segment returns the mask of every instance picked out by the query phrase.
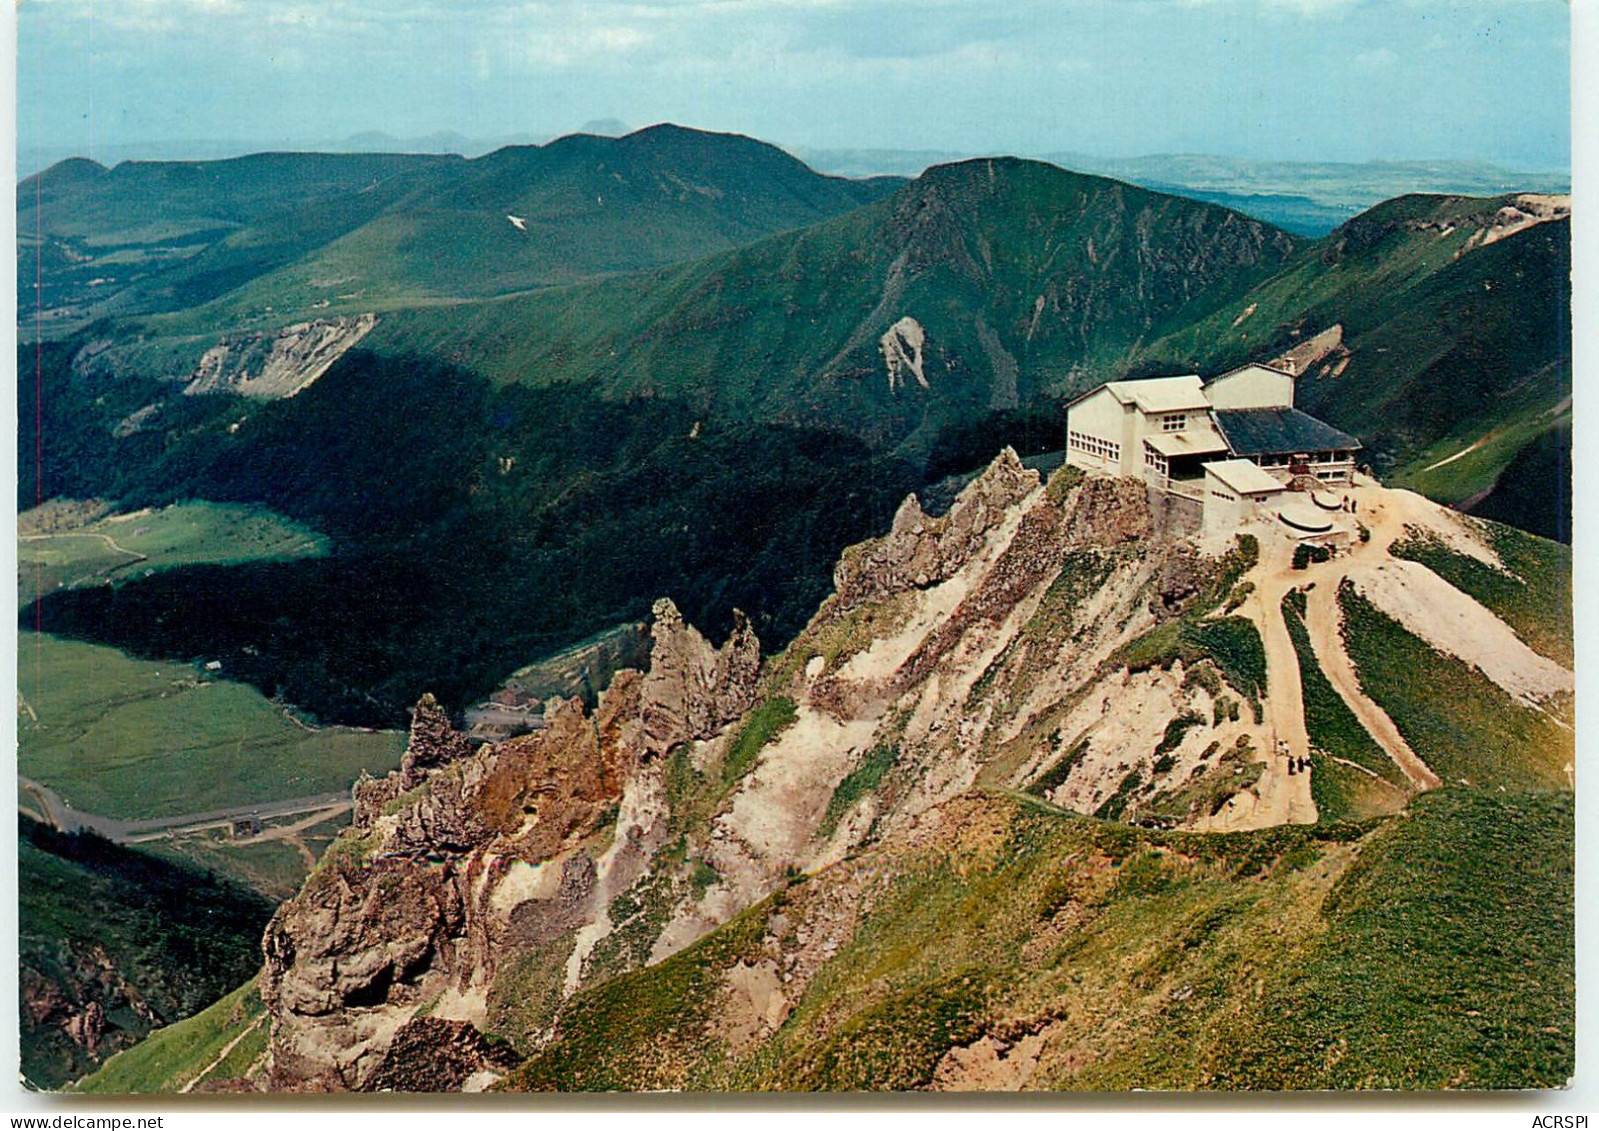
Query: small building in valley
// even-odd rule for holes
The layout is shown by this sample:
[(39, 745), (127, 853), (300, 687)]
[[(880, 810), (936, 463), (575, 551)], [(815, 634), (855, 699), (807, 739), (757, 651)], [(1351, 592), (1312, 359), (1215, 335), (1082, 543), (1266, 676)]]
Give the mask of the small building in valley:
[(1313, 482), (1333, 488), (1351, 483), (1360, 440), (1293, 407), (1296, 375), (1286, 368), (1251, 363), (1205, 382), (1197, 375), (1158, 376), (1108, 382), (1076, 398), (1067, 405), (1067, 462), (1086, 471), (1144, 479), (1154, 491), (1201, 509), (1206, 530), (1236, 525), (1259, 507), (1275, 503), (1280, 492)]

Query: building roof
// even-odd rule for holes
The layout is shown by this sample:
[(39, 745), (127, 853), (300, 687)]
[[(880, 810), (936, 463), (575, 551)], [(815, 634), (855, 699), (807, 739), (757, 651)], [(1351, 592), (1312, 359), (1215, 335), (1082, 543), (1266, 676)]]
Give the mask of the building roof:
[(1283, 484), (1248, 459), (1235, 458), (1203, 464), (1205, 472), (1213, 475), (1227, 487), (1241, 495), (1255, 495), (1280, 492), (1285, 489)]
[(1293, 372), (1278, 365), (1259, 362), (1252, 362), (1213, 376), (1204, 382), (1208, 386), (1253, 369), (1260, 369), (1281, 376), (1285, 376), (1297, 381), (1297, 375)]
[(1144, 442), (1162, 455), (1171, 458), (1183, 456), (1212, 454), (1228, 451), (1225, 442), (1215, 431), (1208, 429), (1171, 432), (1144, 436)]
[(1209, 408), (1209, 402), (1203, 391), (1203, 385), (1197, 374), (1122, 380), (1110, 382), (1105, 386), (1121, 404), (1133, 403), (1143, 412), (1169, 412)]
[(1299, 410), (1290, 408), (1252, 408), (1248, 409), (1216, 410), (1213, 414), (1217, 426), (1234, 456), (1250, 457), (1271, 454), (1288, 454), (1338, 450), (1354, 450), (1362, 447), (1357, 439)]

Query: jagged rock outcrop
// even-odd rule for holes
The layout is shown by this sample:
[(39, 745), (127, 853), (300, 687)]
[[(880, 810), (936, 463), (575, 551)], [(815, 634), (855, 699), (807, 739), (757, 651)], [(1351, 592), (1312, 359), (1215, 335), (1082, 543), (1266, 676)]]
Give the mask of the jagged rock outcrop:
[[(1007, 449), (936, 519), (908, 498), (883, 538), (852, 547), (834, 575), (838, 587), (787, 651), (762, 671), (758, 642), (744, 618), (716, 649), (666, 600), (656, 605), (649, 669), (620, 671), (591, 712), (577, 699), (549, 701), (545, 730), (472, 751), (431, 698), (418, 704), (402, 769), (358, 784), (356, 821), (267, 931), (261, 993), (271, 1015), (271, 1086), (363, 1090), (478, 1089), (568, 1040), (574, 1017), (590, 1024), (613, 979), (719, 937), (711, 983), (698, 989), (714, 1016), (701, 1037), (746, 1057), (772, 1038), (882, 900), (899, 898), (873, 853), (927, 852), (945, 861), (1008, 857), (1006, 811), (991, 794), (1032, 796), (1105, 819), (1193, 831), (1228, 831), (1316, 819), (1306, 770), (1287, 770), (1280, 737), (1283, 674), (1252, 669), (1265, 609), (1278, 610), (1291, 544), (1242, 539), (1218, 558), (1162, 531), (1142, 482), (1059, 470), (1046, 485)], [(946, 1086), (1023, 1082), (1034, 1068), (1040, 1035), (1063, 1019), (1046, 1008), (968, 1032), (929, 1075)], [(1071, 930), (1118, 871), (1099, 858), (1082, 862), (1084, 887), (1029, 929), (1044, 937)], [(740, 935), (750, 910), (766, 901), (765, 935)], [(822, 874), (829, 879), (790, 896), (798, 876)]]
[(945, 581), (967, 562), (1014, 505), (1039, 486), (1038, 473), (1025, 468), (1013, 450), (1007, 446), (982, 474), (960, 492), (947, 515), (937, 519), (925, 515), (915, 495), (908, 496), (897, 512), (888, 536), (847, 549), (834, 572), (834, 592), (827, 611), (839, 614), (912, 588), (924, 588)]
[[(644, 763), (676, 745), (709, 737), (750, 707), (760, 666), (759, 643), (742, 614), (724, 647), (715, 649), (665, 600), (657, 606), (650, 671), (620, 671), (591, 716), (577, 698), (546, 702), (543, 730), (474, 750), (430, 695), (418, 703), (401, 769), (382, 779), (363, 778), (355, 787), (355, 820), (296, 897), (281, 908), (266, 931), (261, 993), (271, 1012), (275, 1086), (320, 1089), (450, 1087), (501, 1062), (485, 1056), (471, 1023), (482, 1018), (473, 1008), (506, 950), (534, 946), (586, 927), (646, 868), (660, 841), (658, 788)], [(423, 999), (443, 995), (468, 1016), (437, 1017), (454, 1028), (417, 1027), (409, 1020)], [(428, 1069), (419, 1050), (437, 1042), (445, 1062)], [(605, 850), (594, 841), (608, 820), (616, 825)]]
[[(576, 699), (548, 703), (545, 730), (473, 751), (430, 697), (418, 704), (401, 770), (357, 783), (355, 824), (267, 931), (262, 995), (272, 1013), (273, 1070), (280, 1087), (345, 1088), (455, 1086), (493, 1067), (479, 1061), (478, 1026), (506, 955), (567, 946), (561, 994), (673, 953), (784, 885), (794, 868), (814, 868), (969, 789), (993, 748), (998, 716), (967, 717), (963, 704), (977, 674), (1008, 657), (1025, 668), (1054, 662), (1046, 655), (1012, 657), (1014, 633), (1073, 553), (1130, 555), (1137, 567), (1120, 586), (1119, 630), (1091, 644), (1097, 656), (1153, 618), (1135, 600), (1166, 569), (1159, 592), (1181, 589), (1164, 553), (1135, 553), (1154, 528), (1146, 496), (1137, 483), (1093, 479), (1049, 489), (1007, 449), (935, 519), (908, 498), (885, 537), (850, 549), (835, 574), (836, 589), (798, 642), (790, 682), (762, 683), (759, 642), (742, 614), (724, 645), (715, 649), (666, 599), (656, 604), (648, 671), (620, 671), (590, 715)], [(792, 697), (793, 726), (751, 765), (728, 764), (739, 723), (772, 694)], [(874, 745), (900, 748), (898, 767), (843, 811), (827, 798)], [(759, 1033), (780, 999), (756, 964), (740, 984), (753, 1012), (746, 1029)], [(429, 1076), (416, 1049), (451, 1048), (439, 1073)], [(441, 1027), (407, 1028), (424, 999)], [(854, 640), (827, 655), (813, 656), (811, 639)]]
[(662, 754), (678, 743), (707, 737), (753, 705), (754, 687), (759, 671), (759, 642), (746, 617), (736, 610), (734, 631), (721, 649), (714, 649), (696, 629), (686, 624), (676, 606), (667, 598), (655, 603), (651, 666), (641, 688), (643, 749)]
[[(131, 1044), (162, 1023), (137, 990), (99, 946), (86, 949), (69, 948), (66, 955), (70, 962), (71, 979), (64, 983), (46, 976), (24, 962), (19, 969), (19, 1000), (24, 1024), (34, 1028), (56, 1028), (91, 1058), (99, 1059), (120, 1047)], [(113, 1022), (107, 1012), (114, 1012), (121, 1020)]]
[(425, 694), (414, 709), (408, 744), (401, 763), (401, 781), (405, 788), (412, 788), (425, 777), (427, 771), (471, 755), (471, 745), (465, 736), (454, 729), (447, 715), (431, 694)]

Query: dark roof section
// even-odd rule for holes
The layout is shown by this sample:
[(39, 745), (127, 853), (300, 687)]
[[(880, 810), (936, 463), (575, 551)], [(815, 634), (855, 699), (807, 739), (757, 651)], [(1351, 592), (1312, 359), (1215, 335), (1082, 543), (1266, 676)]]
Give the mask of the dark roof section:
[(1288, 454), (1360, 449), (1362, 445), (1356, 438), (1296, 409), (1288, 408), (1253, 408), (1215, 411), (1214, 416), (1218, 428), (1235, 456), (1250, 457), (1271, 454)]

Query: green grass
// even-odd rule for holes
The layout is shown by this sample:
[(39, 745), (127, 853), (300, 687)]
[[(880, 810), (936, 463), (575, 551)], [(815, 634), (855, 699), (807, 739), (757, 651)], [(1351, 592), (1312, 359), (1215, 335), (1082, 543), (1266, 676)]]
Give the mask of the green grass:
[[(1022, 630), (1022, 637), (1029, 641), (1054, 642), (1061, 640), (1074, 622), (1076, 612), (1082, 602), (1099, 590), (1120, 562), (1120, 555), (1099, 550), (1072, 550), (1064, 557), (1060, 571), (1045, 591), (1036, 610)], [(1063, 465), (1063, 469), (1050, 479), (1050, 487), (1065, 478), (1064, 470), (1078, 471)]]
[(875, 790), (896, 764), (899, 754), (898, 747), (887, 744), (879, 744), (866, 754), (859, 764), (842, 779), (830, 797), (819, 832), (821, 836), (831, 835), (839, 820), (863, 797)]
[[(173, 839), (148, 842), (140, 847), (154, 855), (220, 875), (275, 900), (288, 899), (296, 893), (312, 867), (292, 844), (282, 840), (269, 840), (246, 844), (234, 843), (223, 829), (210, 832)], [(349, 817), (347, 813), (331, 822), (325, 822), (301, 837), (313, 859), (318, 858), (335, 837), (338, 829), (348, 824)]]
[(1189, 670), (1209, 659), (1225, 678), (1259, 712), (1259, 703), (1266, 690), (1266, 668), (1264, 647), (1254, 623), (1243, 617), (1227, 616), (1207, 620), (1209, 614), (1229, 603), (1239, 588), (1239, 580), (1258, 561), (1259, 545), (1254, 535), (1238, 535), (1234, 544), (1216, 562), (1200, 593), (1174, 618), (1164, 622), (1124, 646), (1105, 663), (1107, 671), (1122, 667), (1134, 673), (1181, 662)]
[(567, 935), (552, 941), (520, 951), (497, 966), (489, 995), (491, 1006), (486, 1028), (490, 1034), (507, 1040), (520, 1049), (528, 1048), (534, 1038), (553, 1021), (562, 1002), (566, 965), (573, 949), (573, 940)]
[(136, 661), (113, 649), (23, 632), (19, 649), (18, 772), (58, 791), (69, 804), (81, 811), (128, 819), (168, 816), (346, 789), (363, 769), (380, 774), (397, 766), (405, 737), (398, 732), (366, 732), (342, 728), (306, 729), (251, 687), (213, 678), (190, 664)]
[(1387, 712), (1415, 752), (1445, 781), (1511, 789), (1561, 788), (1567, 784), (1564, 768), (1573, 758), (1573, 733), (1547, 712), (1523, 707), (1478, 671), (1454, 657), (1439, 653), (1346, 585), (1338, 593), (1344, 616), (1344, 640), (1365, 693)]
[[(1313, 751), (1312, 792), (1321, 820), (1362, 819), (1376, 814), (1393, 812), (1404, 805), (1409, 783), (1400, 769), (1362, 725), (1324, 675), (1293, 597), (1298, 590), (1284, 598), (1281, 611), (1298, 657), (1305, 723)], [(1332, 759), (1344, 759), (1370, 771), (1374, 778)]]
[[(73, 1090), (90, 1094), (113, 1095), (174, 1092), (202, 1077), (210, 1082), (238, 1078), (264, 1052), (268, 1031), (263, 1005), (254, 978), (193, 1017), (153, 1032), (145, 1041), (109, 1060), (101, 1069), (77, 1083)], [(242, 1036), (238, 1044), (220, 1063), (216, 1063), (229, 1044)]]
[(1552, 1088), (1565, 1086), (1574, 1067), (1573, 799), (1570, 794), (1495, 794), (1450, 788), (1414, 798), (1407, 819), (1390, 822), (1368, 839), (1361, 858), (1336, 883), (1322, 910), (1328, 928), (1290, 966), (1273, 971), (1250, 1021), (1224, 1036), (1214, 1080), (1216, 1086), (1247, 1088)]
[(1509, 574), (1453, 550), (1437, 538), (1421, 536), (1418, 531), (1393, 544), (1392, 555), (1421, 563), (1459, 590), (1470, 595), (1504, 621), (1534, 650), (1570, 668), (1573, 661), (1572, 567), (1571, 548), (1497, 523), (1483, 523), (1481, 527)]
[(1138, 815), (1163, 818), (1169, 821), (1186, 821), (1216, 815), (1232, 796), (1255, 785), (1264, 771), (1264, 763), (1254, 759), (1255, 752), (1247, 737), (1241, 735), (1233, 747), (1218, 751), (1214, 762), (1197, 767), (1185, 782), (1157, 792), (1138, 806)]
[(1565, 391), (1557, 387), (1549, 391), (1550, 404), (1534, 404), (1480, 432), (1446, 438), (1424, 448), (1388, 477), (1389, 485), (1411, 489), (1444, 503), (1461, 503), (1492, 488), (1502, 472), (1526, 445), (1549, 429), (1553, 419), (1570, 420), (1569, 403), (1561, 413), (1555, 410)]
[(1087, 755), (1091, 740), (1085, 736), (1078, 741), (1026, 787), (1026, 794), (1043, 798), (1060, 786), (1068, 779), (1073, 769)]
[(730, 786), (743, 777), (754, 765), (761, 750), (797, 720), (797, 713), (794, 701), (785, 697), (775, 697), (760, 704), (751, 712), (737, 736), (728, 747), (723, 764), (723, 782)]
[(1208, 659), (1214, 662), (1230, 685), (1255, 703), (1266, 691), (1266, 669), (1263, 643), (1253, 622), (1241, 617), (1225, 617), (1214, 620), (1201, 620), (1191, 614), (1159, 626), (1122, 649), (1111, 661), (1135, 672), (1168, 667), (1179, 660), (1188, 668)]
[(597, 1091), (694, 1088), (706, 1079), (697, 1062), (712, 1055), (716, 1038), (695, 1023), (718, 994), (723, 971), (751, 954), (763, 930), (772, 900), (767, 900), (685, 950), (655, 966), (622, 975), (579, 995), (562, 1015), (559, 1040), (536, 1053), (500, 1085), (500, 1091)]
[(988, 997), (992, 991), (981, 969), (956, 972), (877, 1002), (853, 1016), (832, 1034), (796, 1055), (785, 1067), (787, 1088), (800, 1091), (914, 1090), (930, 1083), (939, 1061), (951, 1047), (972, 1041), (983, 1032)]
[[(281, 561), (325, 555), (328, 541), (316, 532), (259, 507), (210, 503), (181, 503), (148, 513), (104, 516), (73, 523), (52, 524), (47, 531), (35, 532), (37, 511), (24, 513), (18, 520), (23, 533), (18, 547), (19, 603), (29, 604), (39, 595), (61, 589), (145, 576), (148, 571), (199, 563), (234, 564), (252, 561)], [(122, 552), (107, 543), (108, 537)]]
[[(790, 888), (665, 962), (586, 990), (575, 999), (553, 1039), (505, 1083), (511, 1089), (874, 1090), (925, 1086), (951, 1048), (987, 1035), (1010, 1044), (1035, 1031), (1048, 1036), (1029, 1087), (1080, 1090), (1160, 1089), (1545, 1086), (1563, 1081), (1572, 1063), (1572, 817), (1570, 795), (1521, 795), (1445, 789), (1415, 800), (1407, 819), (1214, 835), (1151, 832), (1063, 814), (1046, 806), (1007, 799), (963, 800), (935, 844), (893, 843)], [(840, 930), (838, 951), (809, 978), (786, 989), (790, 1013), (776, 1032), (731, 1042), (722, 1022), (728, 969), (785, 954), (799, 931)], [(839, 898), (851, 904), (871, 892), (849, 927), (838, 921)], [(1548, 909), (1526, 923), (1513, 908)]]

